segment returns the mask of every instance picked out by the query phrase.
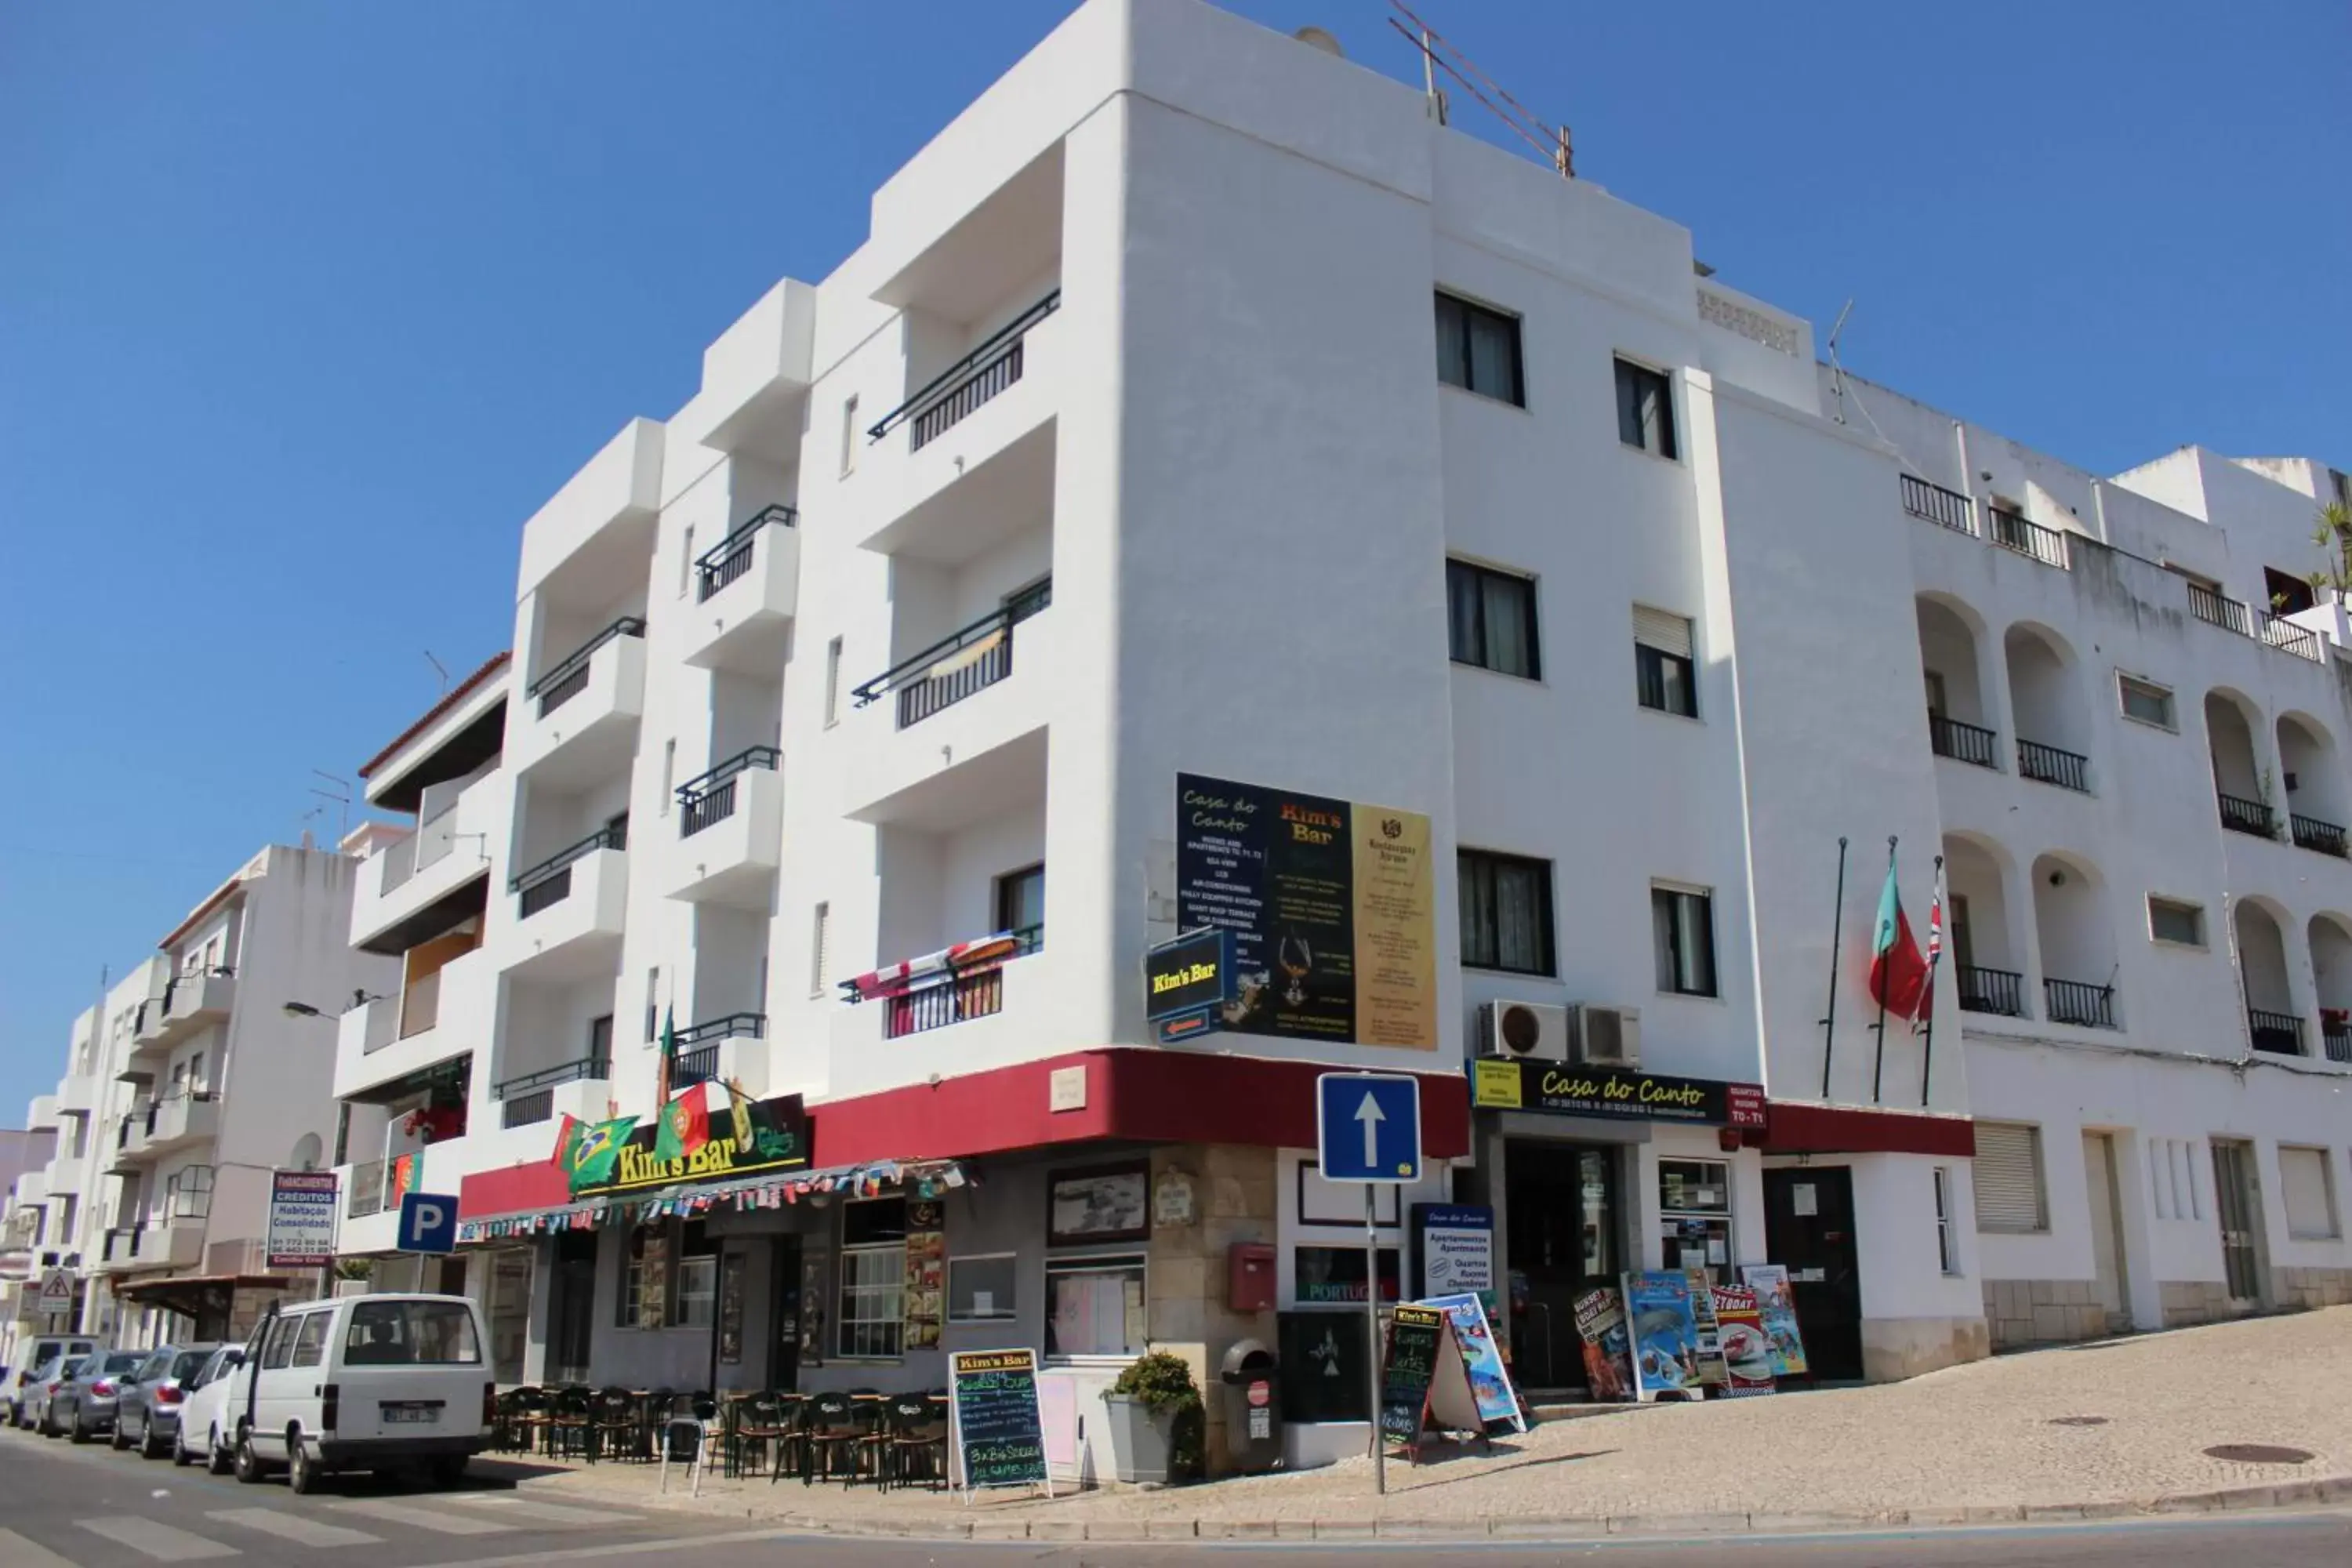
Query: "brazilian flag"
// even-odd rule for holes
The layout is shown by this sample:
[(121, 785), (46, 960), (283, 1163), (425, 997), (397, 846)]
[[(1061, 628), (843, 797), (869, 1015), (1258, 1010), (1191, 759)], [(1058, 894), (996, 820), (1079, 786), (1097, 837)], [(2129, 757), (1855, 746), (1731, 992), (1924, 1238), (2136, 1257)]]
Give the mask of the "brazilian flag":
[(561, 1159), (572, 1194), (611, 1182), (617, 1164), (620, 1150), (639, 1119), (631, 1115), (600, 1122), (575, 1124)]

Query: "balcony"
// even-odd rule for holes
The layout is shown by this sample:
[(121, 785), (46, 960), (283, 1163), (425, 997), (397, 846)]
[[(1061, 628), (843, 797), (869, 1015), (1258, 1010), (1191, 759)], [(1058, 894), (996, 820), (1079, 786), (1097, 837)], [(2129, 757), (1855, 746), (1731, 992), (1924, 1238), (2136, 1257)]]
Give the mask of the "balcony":
[[(22, 1209), (46, 1205), (52, 1190), (45, 1170), (35, 1169), (23, 1172), (16, 1178), (14, 1189), (16, 1205)], [(0, 1199), (5, 1199), (6, 1194), (0, 1192)]]
[(757, 745), (729, 759), (677, 789), (677, 842), (665, 848), (663, 892), (669, 898), (766, 910), (781, 853), (783, 783), (780, 771), (782, 753), (773, 747)]
[(1043, 926), (1034, 926), (892, 966), (870, 975), (840, 983), (849, 1002), (855, 1004), (872, 998), (884, 1008), (882, 1038), (892, 1040), (999, 1014), (1003, 1008), (1003, 967), (1013, 960), (1037, 952), (1043, 946)]
[(695, 562), (695, 606), (683, 618), (683, 662), (698, 668), (773, 671), (783, 664), (789, 626), (796, 611), (800, 547), (795, 508), (772, 504), (730, 533)]
[(569, 790), (599, 781), (625, 768), (635, 747), (636, 731), (643, 713), (646, 657), (644, 620), (624, 616), (560, 660), (527, 687), (521, 722), (514, 728), (513, 764), (518, 773), (529, 773), (534, 782)]
[(561, 982), (608, 972), (621, 941), (627, 887), (626, 820), (578, 841), (510, 879), (509, 890), (516, 895), (517, 924), (507, 939), (504, 967), (511, 973), (528, 972), (534, 982)]
[(2277, 837), (2274, 814), (2267, 805), (2224, 793), (2217, 795), (2221, 826), (2232, 831), (2274, 840)]
[(1958, 999), (1962, 1011), (2011, 1017), (2027, 1016), (2023, 1001), (2024, 975), (2014, 972), (1970, 965), (1956, 965)]
[(2252, 1049), (2271, 1054), (2298, 1056), (2304, 1054), (2303, 1036), (2305, 1021), (2296, 1015), (2251, 1007), (2247, 1012)]
[(2326, 1058), (2334, 1063), (2352, 1065), (2352, 1017), (2346, 1016), (2342, 1010), (2324, 1009), (2322, 1035)]
[(1928, 717), (1932, 750), (1937, 755), (1990, 769), (1998, 769), (1998, 736), (1992, 730), (1948, 718), (1931, 710)]
[(2021, 738), (2017, 742), (2020, 775), (2023, 777), (2088, 795), (2087, 758), (2077, 753)]
[(1900, 475), (1902, 504), (1907, 514), (1972, 537), (1978, 534), (1974, 503), (1969, 496), (1929, 482), (1912, 474)]
[(144, 1123), (143, 1152), (152, 1155), (210, 1142), (219, 1134), (220, 1102), (210, 1090), (165, 1096), (150, 1106)]
[(415, 832), (371, 856), (358, 880), (352, 919), (352, 943), (377, 952), (397, 952), (439, 931), (405, 929), (411, 921), (422, 927), (439, 924), (445, 912), (436, 907), (488, 873), (488, 845), (504, 837), (504, 811), (511, 783), (493, 766), (453, 791), (441, 784), (427, 788), (420, 808), (424, 815)]
[(505, 1080), (493, 1086), (492, 1098), (500, 1103), (501, 1128), (509, 1130), (552, 1121), (558, 1086), (578, 1082), (608, 1082), (611, 1075), (610, 1057), (593, 1056)]
[(522, 594), (536, 593), (552, 578), (572, 603), (612, 603), (624, 582), (644, 583), (660, 502), (665, 438), (663, 425), (640, 417), (630, 422), (561, 488), (524, 525), (519, 583)]
[(849, 742), (844, 763), (842, 812), (856, 820), (944, 832), (1045, 797), (1047, 729), (1053, 714), (1055, 616), (1048, 594), (989, 616), (855, 689), (856, 705), (843, 724)]
[(2293, 842), (2298, 847), (2341, 858), (2347, 858), (2347, 831), (2342, 826), (2292, 813), (2289, 817)]
[(2117, 1028), (2113, 1007), (2114, 993), (2113, 986), (2044, 977), (2046, 1016), (2051, 1023), (2109, 1029)]
[(2319, 634), (2192, 582), (2185, 584), (2189, 605), (2196, 618), (2235, 634), (2288, 652), (2313, 662), (2324, 662), (2325, 656)]
[(1991, 542), (2061, 570), (2070, 569), (2070, 559), (2065, 533), (2033, 522), (2017, 513), (1997, 507), (1989, 507)]
[(185, 1268), (195, 1266), (201, 1258), (206, 1222), (199, 1219), (175, 1218), (151, 1222), (136, 1229), (131, 1258), (131, 1266), (141, 1268)]
[(100, 1239), (99, 1257), (93, 1268), (94, 1271), (103, 1273), (120, 1273), (132, 1268), (137, 1246), (144, 1226), (135, 1226), (107, 1228)]
[(799, 451), (806, 394), (814, 378), (813, 363), (816, 289), (797, 280), (784, 279), (703, 352), (700, 388), (695, 402), (714, 423), (700, 443), (716, 450), (795, 458)]
[(164, 1024), (154, 1044), (167, 1049), (206, 1027), (226, 1021), (235, 1001), (236, 983), (233, 970), (225, 966), (180, 973), (166, 984), (161, 1005)]
[(672, 1089), (709, 1081), (739, 1082), (755, 1099), (764, 1092), (767, 1058), (765, 1014), (743, 1012), (699, 1022), (676, 1033), (677, 1056), (672, 1077)]
[(343, 1014), (339, 1021), (333, 1091), (338, 1099), (359, 1099), (383, 1086), (415, 1078), (442, 1064), (488, 1048), (494, 1018), (497, 974), (491, 956), (478, 949), (461, 955), (410, 985), (403, 997), (380, 997)]
[[(834, 1017), (827, 1094), (836, 1097), (855, 1096), (924, 1081), (929, 1074), (978, 1072), (1036, 1058), (1080, 1043), (1054, 1036), (1055, 975), (1038, 931), (1017, 944), (1030, 956), (1010, 954), (978, 970), (940, 972), (927, 984), (910, 984), (903, 994), (874, 994), (859, 1004), (839, 1007)], [(854, 985), (843, 987), (845, 1002), (854, 995)]]
[(162, 995), (158, 994), (141, 1004), (135, 1013), (131, 1037), (134, 1050), (153, 1047), (162, 1044), (166, 1026), (165, 1014)]
[(42, 1125), (53, 1115), (60, 1111), (89, 1111), (97, 1106), (99, 1095), (99, 1080), (93, 1073), (69, 1073), (59, 1080), (50, 1104), (45, 1108), (37, 1100), (29, 1110), (27, 1126), (37, 1128)]

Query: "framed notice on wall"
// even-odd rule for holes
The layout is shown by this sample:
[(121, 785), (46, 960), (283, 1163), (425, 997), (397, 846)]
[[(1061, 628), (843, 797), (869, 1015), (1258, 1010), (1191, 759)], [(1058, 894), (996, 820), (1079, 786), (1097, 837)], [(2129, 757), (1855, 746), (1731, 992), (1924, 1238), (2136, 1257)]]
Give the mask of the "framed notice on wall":
[(1119, 1164), (1052, 1173), (1048, 1185), (1047, 1242), (1049, 1246), (1143, 1240), (1150, 1235), (1149, 1161), (1140, 1160)]
[(745, 1298), (743, 1254), (727, 1251), (721, 1255), (718, 1320), (718, 1358), (722, 1364), (734, 1365), (741, 1363)]

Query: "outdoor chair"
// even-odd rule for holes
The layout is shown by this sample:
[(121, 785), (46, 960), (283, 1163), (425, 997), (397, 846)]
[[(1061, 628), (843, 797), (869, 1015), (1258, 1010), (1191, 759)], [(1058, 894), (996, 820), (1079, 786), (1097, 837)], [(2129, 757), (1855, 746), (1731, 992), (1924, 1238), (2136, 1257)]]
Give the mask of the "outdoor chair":
[(556, 1393), (550, 1405), (547, 1438), (551, 1458), (579, 1457), (592, 1463), (594, 1459), (593, 1415), (590, 1394), (585, 1389), (567, 1388)]
[(592, 1408), (593, 1453), (606, 1458), (643, 1459), (651, 1457), (645, 1437), (644, 1412), (636, 1396), (625, 1388), (610, 1386), (594, 1394)]
[(947, 1452), (948, 1432), (945, 1408), (921, 1394), (910, 1394), (891, 1398), (886, 1405), (887, 1430), (883, 1485), (912, 1485), (918, 1479), (928, 1482), (937, 1490), (947, 1484)]
[(730, 1448), (730, 1468), (738, 1476), (744, 1474), (743, 1460), (747, 1450), (755, 1455), (762, 1467), (772, 1469), (782, 1463), (782, 1447), (791, 1432), (782, 1400), (773, 1393), (759, 1393), (736, 1403)]
[(856, 1424), (853, 1401), (847, 1394), (826, 1393), (810, 1396), (804, 1406), (805, 1434), (805, 1460), (802, 1474), (804, 1485), (819, 1479), (832, 1479), (836, 1467), (854, 1471), (856, 1444), (860, 1434)]

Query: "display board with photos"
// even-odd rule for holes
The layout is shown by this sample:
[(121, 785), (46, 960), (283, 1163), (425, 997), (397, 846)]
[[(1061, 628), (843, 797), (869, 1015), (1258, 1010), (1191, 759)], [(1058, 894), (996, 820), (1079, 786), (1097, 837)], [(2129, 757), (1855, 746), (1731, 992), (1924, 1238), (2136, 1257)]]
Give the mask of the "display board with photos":
[(1770, 1368), (1776, 1381), (1809, 1375), (1809, 1363), (1795, 1309), (1788, 1268), (1779, 1264), (1750, 1264), (1741, 1268), (1741, 1281), (1756, 1294), (1759, 1322), (1768, 1342)]
[(1589, 1394), (1595, 1402), (1626, 1400), (1634, 1396), (1629, 1351), (1628, 1321), (1620, 1290), (1614, 1287), (1597, 1287), (1579, 1296), (1573, 1305), (1576, 1326), (1581, 1342)]
[(1147, 1240), (1150, 1232), (1150, 1165), (1147, 1158), (1114, 1164), (1051, 1173), (1048, 1179), (1047, 1245), (1055, 1247)]
[(946, 1249), (943, 1225), (944, 1205), (936, 1199), (908, 1200), (905, 1268), (902, 1309), (905, 1347), (922, 1350), (939, 1345), (945, 1307)]

